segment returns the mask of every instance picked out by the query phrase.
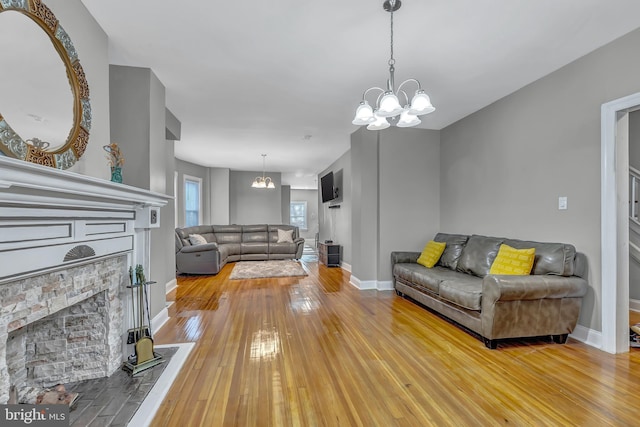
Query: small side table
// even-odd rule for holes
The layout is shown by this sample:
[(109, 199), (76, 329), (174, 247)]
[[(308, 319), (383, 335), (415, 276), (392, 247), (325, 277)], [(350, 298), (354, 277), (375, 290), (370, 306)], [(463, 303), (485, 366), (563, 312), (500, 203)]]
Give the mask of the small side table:
[(340, 267), (340, 245), (336, 244), (319, 242), (319, 258), (320, 262), (329, 267)]

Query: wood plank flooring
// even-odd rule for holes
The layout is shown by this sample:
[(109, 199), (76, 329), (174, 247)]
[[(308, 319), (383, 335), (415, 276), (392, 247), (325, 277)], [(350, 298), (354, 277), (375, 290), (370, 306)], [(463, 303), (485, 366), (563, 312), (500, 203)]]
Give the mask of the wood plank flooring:
[(531, 426), (640, 426), (640, 350), (613, 356), (571, 339), (563, 346), (547, 340), (510, 341), (491, 351), (478, 339), (414, 303), (396, 296), (393, 292), (359, 291), (348, 284), (349, 272), (303, 261), (309, 277), (268, 279), (228, 280), (233, 264), (228, 264), (216, 277), (180, 277), (168, 323), (155, 335), (156, 343), (196, 342), (196, 347), (154, 419), (152, 426), (485, 426), (500, 425)]

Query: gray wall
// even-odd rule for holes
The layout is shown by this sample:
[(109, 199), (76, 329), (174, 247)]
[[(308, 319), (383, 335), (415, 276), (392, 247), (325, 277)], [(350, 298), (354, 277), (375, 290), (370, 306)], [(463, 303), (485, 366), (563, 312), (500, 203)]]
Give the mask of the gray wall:
[(46, 4), (54, 13), (72, 40), (87, 79), (90, 90), (90, 98), (92, 113), (92, 126), (86, 151), (81, 158), (70, 170), (74, 172), (105, 179), (110, 179), (110, 170), (102, 147), (112, 141), (110, 136), (108, 39), (105, 33), (89, 13), (80, 0), (47, 0)]
[[(171, 176), (173, 172), (173, 143), (166, 140), (165, 120), (166, 116), (165, 99), (165, 88), (150, 69), (144, 68), (117, 66), (111, 65), (110, 70), (110, 108), (112, 141), (119, 143), (125, 157), (125, 164), (123, 168), (123, 183), (129, 185), (161, 193), (172, 194), (173, 188)], [(150, 232), (151, 260), (147, 276), (161, 285), (150, 287), (152, 317), (165, 308), (165, 285), (175, 279), (175, 252), (173, 246), (173, 233), (174, 211), (171, 203), (161, 209), (160, 219), (161, 227)]]
[(280, 189), (281, 193), (281, 216), (282, 224), (290, 224), (290, 211), (291, 193), (291, 189), (290, 185), (282, 185)]
[(209, 168), (210, 185), (211, 189), (210, 194), (210, 216), (211, 224), (227, 225), (230, 224), (230, 220), (229, 195), (230, 185), (229, 181), (230, 177), (230, 170), (227, 168)]
[[(441, 135), (441, 226), (443, 231), (496, 235), (544, 241), (556, 241), (572, 243), (588, 257), (591, 290), (584, 301), (579, 324), (601, 331), (600, 166), (600, 108), (603, 103), (640, 91), (640, 56), (636, 55), (640, 42), (640, 30), (636, 30), (442, 130)], [(568, 196), (568, 210), (558, 211), (558, 196)]]
[(440, 229), (440, 132), (431, 130), (392, 128), (379, 132), (379, 187), (378, 196), (379, 228), (377, 281), (390, 281), (392, 277), (390, 255), (392, 251), (402, 250), (421, 251), (426, 243), (433, 238)]
[(318, 207), (318, 190), (291, 189), (291, 202), (302, 201), (307, 201), (307, 230), (300, 230), (301, 237), (305, 238), (307, 245), (314, 247), (315, 243), (315, 236), (316, 232), (319, 232)]
[(378, 156), (379, 132), (374, 132), (362, 127), (351, 135), (352, 190), (352, 198), (353, 202), (351, 222), (352, 226), (352, 275), (361, 281), (368, 281), (377, 280), (377, 268), (379, 259), (378, 246), (379, 216), (378, 191)]
[(272, 178), (276, 187), (275, 189), (260, 189), (252, 188), (251, 184), (256, 177), (262, 175), (262, 172), (240, 171), (230, 171), (229, 182), (229, 215), (231, 224), (280, 224), (282, 220), (281, 189), (281, 180), (280, 173), (270, 172), (264, 174)]
[(328, 209), (329, 203), (321, 203), (320, 197), (320, 189), (318, 189), (318, 209), (319, 237), (321, 242), (329, 239), (333, 240), (335, 244), (341, 245), (341, 261), (352, 264), (352, 206), (354, 206), (352, 192), (352, 172), (351, 159), (351, 150), (344, 154), (327, 168), (318, 175), (318, 183), (320, 183), (320, 178), (330, 171), (336, 172), (342, 170), (342, 183), (340, 188), (341, 200), (339, 209)]

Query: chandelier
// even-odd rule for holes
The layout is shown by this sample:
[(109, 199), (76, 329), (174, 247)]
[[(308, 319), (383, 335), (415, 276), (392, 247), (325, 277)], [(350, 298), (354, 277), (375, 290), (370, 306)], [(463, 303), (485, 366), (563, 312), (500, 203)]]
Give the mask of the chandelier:
[(260, 188), (275, 189), (275, 185), (273, 181), (270, 177), (265, 177), (265, 159), (267, 154), (261, 154), (263, 158), (263, 172), (262, 177), (257, 176), (250, 187), (256, 188)]
[[(387, 118), (391, 118), (397, 127), (410, 127), (418, 125), (422, 121), (417, 117), (435, 111), (430, 99), (421, 86), (420, 82), (415, 79), (408, 79), (401, 83), (396, 90), (394, 80), (395, 64), (393, 44), (393, 15), (401, 6), (401, 0), (386, 0), (383, 4), (384, 11), (390, 12), (390, 45), (389, 74), (386, 90), (379, 87), (371, 87), (363, 93), (362, 100), (356, 110), (355, 117), (352, 123), (356, 125), (367, 125), (368, 130), (380, 130), (388, 128), (390, 124)], [(410, 104), (408, 94), (401, 88), (409, 83), (415, 83), (417, 87)], [(366, 97), (368, 93), (375, 90), (380, 92), (376, 100), (375, 109), (367, 102)], [(400, 104), (399, 95), (404, 102), (404, 107)]]

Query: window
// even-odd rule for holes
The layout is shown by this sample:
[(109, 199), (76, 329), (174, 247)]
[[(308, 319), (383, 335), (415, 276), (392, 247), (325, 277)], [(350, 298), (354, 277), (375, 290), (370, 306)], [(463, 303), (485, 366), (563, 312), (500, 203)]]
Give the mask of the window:
[(291, 201), (290, 204), (290, 224), (298, 227), (302, 230), (307, 230), (307, 201)]
[(202, 193), (201, 189), (202, 185), (202, 179), (185, 175), (184, 178), (184, 195), (185, 217), (185, 227), (193, 226), (201, 224), (202, 220)]

